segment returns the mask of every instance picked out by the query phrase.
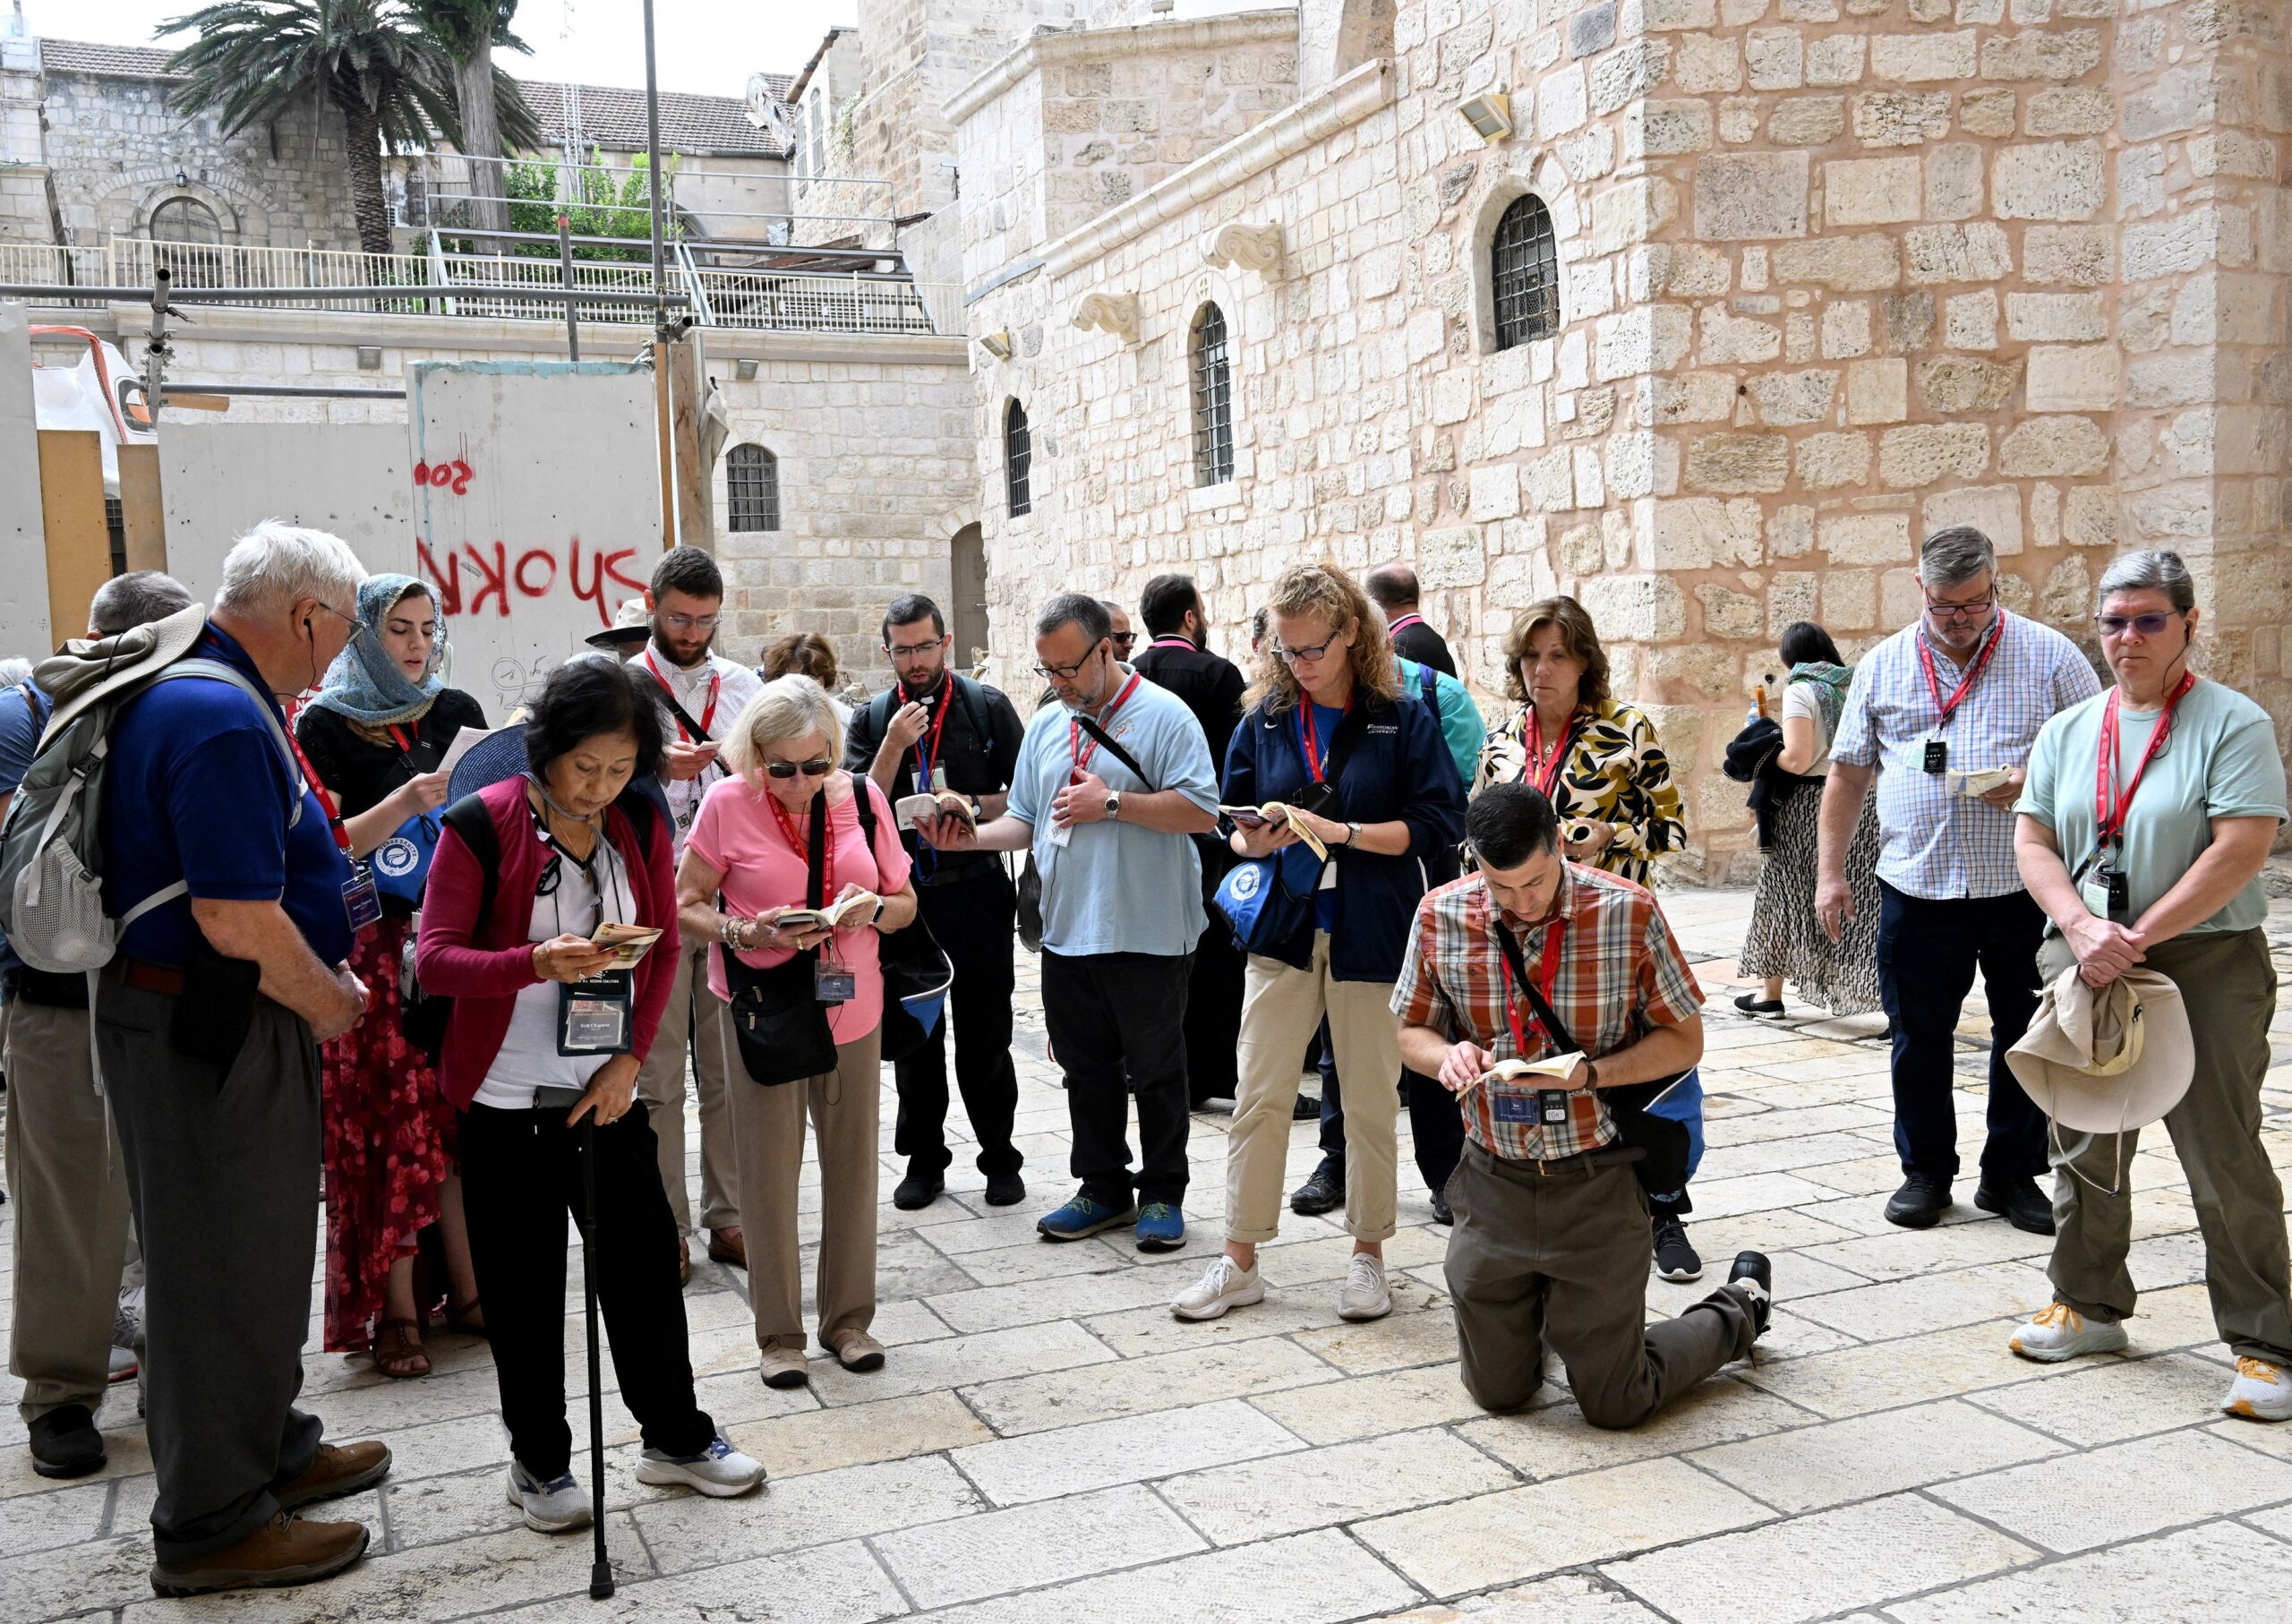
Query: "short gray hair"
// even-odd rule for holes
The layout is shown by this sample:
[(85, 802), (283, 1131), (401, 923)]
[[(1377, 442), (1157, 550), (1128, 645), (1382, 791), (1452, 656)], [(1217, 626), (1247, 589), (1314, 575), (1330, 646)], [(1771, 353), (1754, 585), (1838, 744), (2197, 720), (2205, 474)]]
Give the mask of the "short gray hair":
[(1103, 601), (1084, 594), (1069, 593), (1056, 595), (1044, 605), (1036, 621), (1035, 635), (1039, 637), (1048, 636), (1067, 623), (1079, 625), (1092, 646), (1111, 637), (1112, 622)]
[(216, 608), (242, 614), (289, 606), (297, 598), (314, 598), (323, 602), (346, 595), (353, 598), (368, 573), (353, 551), (339, 538), (323, 531), (288, 526), (275, 518), (263, 520), (238, 540), (226, 557)]
[(2145, 548), (2126, 552), (2111, 561), (2101, 576), (2096, 598), (2097, 607), (2114, 593), (2140, 590), (2163, 591), (2175, 611), (2185, 611), (2196, 607), (2194, 583), (2184, 560), (2174, 551)]
[(113, 637), (134, 628), (163, 620), (189, 607), (192, 601), (189, 591), (177, 580), (160, 570), (131, 571), (108, 580), (94, 593), (89, 612), (89, 628), (98, 638)]
[(825, 690), (810, 676), (791, 673), (768, 681), (743, 709), (724, 741), (722, 753), (728, 767), (753, 783), (760, 784), (766, 747), (814, 731), (821, 733), (829, 756), (840, 763), (844, 747), (841, 721)]
[(1929, 587), (1946, 587), (1961, 585), (1986, 571), (1995, 573), (1997, 566), (1995, 547), (1986, 534), (1971, 526), (1955, 526), (1938, 530), (1928, 537), (1922, 545), (1918, 572), (1920, 581)]

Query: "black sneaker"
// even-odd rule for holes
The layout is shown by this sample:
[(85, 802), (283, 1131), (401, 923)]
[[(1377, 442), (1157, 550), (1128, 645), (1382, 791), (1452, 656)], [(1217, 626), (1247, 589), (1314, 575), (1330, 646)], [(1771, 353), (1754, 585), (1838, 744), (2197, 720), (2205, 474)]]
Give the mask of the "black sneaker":
[(1700, 1278), (1703, 1262), (1685, 1235), (1683, 1225), (1678, 1217), (1666, 1211), (1655, 1214), (1652, 1224), (1653, 1251), (1656, 1272), (1668, 1282), (1689, 1282)]
[(45, 1413), (29, 1423), (29, 1441), (36, 1474), (44, 1477), (59, 1479), (81, 1477), (102, 1469), (107, 1462), (105, 1444), (87, 1406), (68, 1404)]
[(1972, 1203), (1981, 1210), (2005, 1217), (2014, 1227), (2035, 1235), (2052, 1235), (2057, 1232), (2050, 1201), (2032, 1178), (1985, 1178), (1979, 1184)]
[(1761, 1000), (1755, 991), (1739, 996), (1732, 1003), (1739, 1011), (1754, 1018), (1773, 1019), (1781, 1018), (1786, 1012), (1782, 1000)]
[(1345, 1201), (1345, 1170), (1342, 1163), (1325, 1157), (1306, 1182), (1291, 1193), (1289, 1203), (1293, 1211), (1303, 1216), (1321, 1215), (1340, 1207)]
[(1300, 1092), (1293, 1107), (1293, 1121), (1317, 1121), (1321, 1114), (1321, 1103), (1319, 1096), (1304, 1094)]
[(1455, 1220), (1453, 1211), (1446, 1197), (1444, 1188), (1429, 1192), (1434, 1223), (1442, 1226), (1453, 1226)]
[(1950, 1181), (1915, 1175), (1909, 1176), (1886, 1204), (1883, 1213), (1888, 1221), (1903, 1227), (1922, 1229), (1934, 1227), (1951, 1205)]
[(1764, 1254), (1751, 1250), (1739, 1252), (1731, 1270), (1727, 1285), (1740, 1287), (1750, 1301), (1756, 1335), (1762, 1335), (1767, 1330), (1771, 1317), (1772, 1297), (1772, 1275), (1770, 1260)]
[(928, 1207), (945, 1191), (944, 1175), (937, 1174), (927, 1175), (911, 1171), (896, 1185), (893, 1197), (894, 1207), (902, 1210), (917, 1210)]
[(1024, 1200), (1026, 1192), (1024, 1183), (1017, 1172), (989, 1175), (987, 1180), (985, 1196), (988, 1204), (999, 1207), (1014, 1205)]

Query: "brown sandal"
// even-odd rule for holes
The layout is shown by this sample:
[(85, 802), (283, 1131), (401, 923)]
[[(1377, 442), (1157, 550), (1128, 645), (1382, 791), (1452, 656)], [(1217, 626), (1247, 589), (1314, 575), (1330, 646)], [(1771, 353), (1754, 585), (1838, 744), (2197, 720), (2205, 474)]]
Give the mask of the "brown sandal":
[(465, 1301), (455, 1301), (449, 1294), (443, 1322), (447, 1329), (485, 1340), (488, 1335), (480, 1299), (475, 1295)]
[(370, 1350), (376, 1368), (384, 1375), (394, 1379), (410, 1379), (428, 1374), (432, 1368), (419, 1338), (419, 1324), (412, 1318), (393, 1318), (381, 1321)]

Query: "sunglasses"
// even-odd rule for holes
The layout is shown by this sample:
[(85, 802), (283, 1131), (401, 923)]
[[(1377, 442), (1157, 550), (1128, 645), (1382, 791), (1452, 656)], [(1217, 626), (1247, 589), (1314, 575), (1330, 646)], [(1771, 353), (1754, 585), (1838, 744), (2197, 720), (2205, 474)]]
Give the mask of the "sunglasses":
[(784, 780), (792, 779), (800, 775), (815, 778), (825, 776), (834, 769), (835, 763), (826, 758), (818, 758), (800, 763), (774, 760), (765, 764), (766, 773), (774, 778)]
[(2093, 620), (2102, 635), (2111, 637), (2119, 636), (2131, 629), (2146, 637), (2158, 637), (2174, 619), (2184, 611), (2170, 611), (2146, 612), (2131, 616), (2096, 614)]
[(1136, 633), (1110, 633), (1110, 639), (1118, 653), (1126, 654), (1130, 652), (1135, 642)]

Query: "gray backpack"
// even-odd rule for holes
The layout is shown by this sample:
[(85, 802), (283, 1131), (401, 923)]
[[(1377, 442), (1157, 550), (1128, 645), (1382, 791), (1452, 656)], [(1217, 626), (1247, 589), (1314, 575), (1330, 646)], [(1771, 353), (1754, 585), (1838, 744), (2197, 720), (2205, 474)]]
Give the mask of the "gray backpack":
[(269, 722), (293, 786), (288, 826), (300, 818), (304, 785), (293, 749), (268, 699), (235, 669), (216, 661), (186, 656), (205, 624), (205, 607), (194, 604), (163, 620), (101, 640), (76, 641), (37, 668), (34, 680), (55, 705), (36, 754), (0, 827), (0, 929), (17, 955), (34, 970), (60, 974), (98, 970), (112, 960), (124, 929), (150, 910), (188, 893), (181, 880), (135, 903), (115, 920), (106, 914), (102, 900), (100, 818), (110, 729), (123, 705), (157, 683), (193, 676), (227, 682), (253, 698)]

